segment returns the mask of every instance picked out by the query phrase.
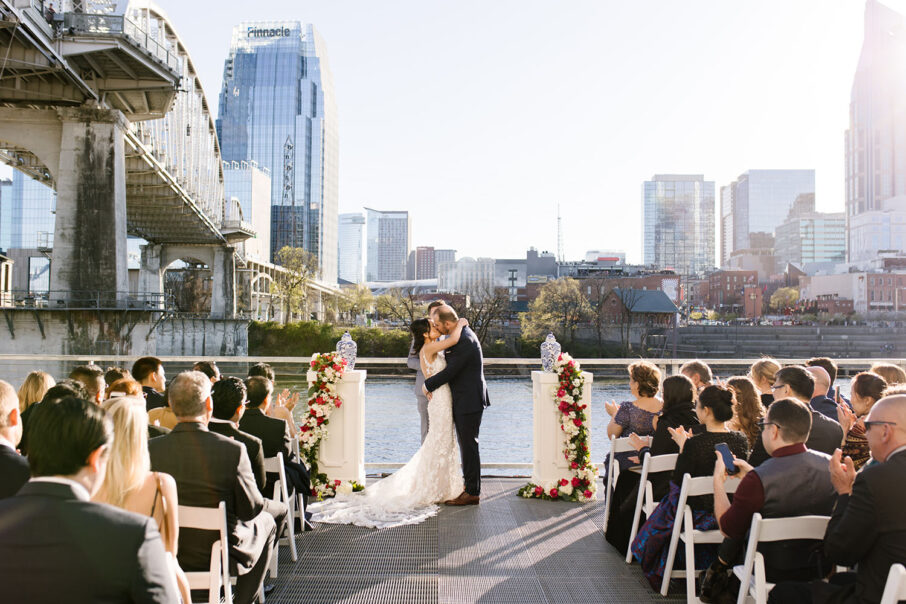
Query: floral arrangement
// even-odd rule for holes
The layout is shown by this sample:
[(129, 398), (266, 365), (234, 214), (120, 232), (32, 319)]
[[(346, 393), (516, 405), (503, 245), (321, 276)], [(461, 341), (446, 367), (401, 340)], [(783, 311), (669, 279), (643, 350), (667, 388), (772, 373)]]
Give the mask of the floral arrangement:
[(334, 496), (338, 493), (348, 493), (361, 490), (365, 487), (354, 481), (330, 480), (325, 473), (318, 472), (317, 458), (321, 441), (328, 433), (329, 418), (333, 411), (341, 407), (343, 403), (337, 392), (337, 383), (345, 373), (347, 361), (336, 352), (316, 353), (311, 358), (310, 367), (316, 376), (308, 392), (307, 410), (300, 421), (299, 432), (300, 454), (310, 468), (312, 495), (321, 499)]
[(565, 353), (560, 353), (554, 365), (554, 370), (557, 374), (559, 383), (554, 396), (554, 402), (560, 413), (560, 428), (566, 435), (564, 455), (571, 468), (571, 475), (544, 485), (529, 483), (521, 488), (518, 493), (522, 497), (555, 500), (586, 502), (596, 498), (597, 468), (591, 463), (589, 448), (589, 420), (587, 410), (588, 405), (581, 402), (585, 383), (585, 378), (578, 362)]

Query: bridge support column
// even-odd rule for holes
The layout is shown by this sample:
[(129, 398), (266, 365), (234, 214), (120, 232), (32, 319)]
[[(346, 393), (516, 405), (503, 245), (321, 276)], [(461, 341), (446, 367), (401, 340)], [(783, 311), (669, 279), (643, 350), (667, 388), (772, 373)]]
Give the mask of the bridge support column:
[(236, 269), (234, 248), (227, 246), (219, 246), (214, 249), (212, 268), (213, 280), (211, 304), (211, 313), (213, 317), (228, 318), (235, 316), (237, 307), (236, 292)]
[(159, 300), (162, 296), (163, 292), (163, 271), (166, 267), (163, 263), (163, 246), (158, 244), (147, 244), (141, 247), (141, 256), (139, 272), (138, 289), (139, 297), (151, 301)]
[(59, 115), (62, 122), (61, 148), (59, 169), (56, 175), (57, 199), (51, 278), (52, 297), (64, 304), (69, 300), (76, 303), (96, 299), (101, 307), (116, 307), (125, 305), (128, 289), (126, 234), (126, 195), (124, 133), (127, 123), (119, 111), (80, 108), (60, 110)]

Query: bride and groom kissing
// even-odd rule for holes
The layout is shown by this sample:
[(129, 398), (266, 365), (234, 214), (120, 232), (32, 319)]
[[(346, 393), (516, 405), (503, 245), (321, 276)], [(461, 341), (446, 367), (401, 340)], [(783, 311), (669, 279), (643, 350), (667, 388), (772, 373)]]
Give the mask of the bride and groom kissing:
[(358, 492), (311, 505), (314, 521), (384, 528), (421, 522), (437, 513), (437, 503), (443, 502), (449, 505), (474, 505), (480, 502), (480, 478), (479, 431), (484, 408), (490, 405), (483, 370), (483, 356), (480, 342), (465, 320), (459, 319), (453, 307), (439, 301), (429, 305), (429, 317), (417, 319), (409, 326), (413, 337), (413, 355), (418, 357), (420, 367), (425, 377), (423, 392), (427, 399), (428, 429), (420, 449), (400, 470)]

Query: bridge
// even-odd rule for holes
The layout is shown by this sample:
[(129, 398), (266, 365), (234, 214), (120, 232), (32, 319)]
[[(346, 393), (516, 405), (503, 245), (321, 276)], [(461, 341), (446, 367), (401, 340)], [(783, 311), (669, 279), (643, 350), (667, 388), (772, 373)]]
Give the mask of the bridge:
[[(255, 233), (224, 198), (223, 166), (213, 116), (190, 54), (167, 15), (150, 0), (67, 0), (52, 3), (39, 0), (0, 0), (0, 160), (57, 190), (57, 200), (48, 308), (83, 308), (87, 299), (91, 308), (163, 310), (163, 273), (176, 260), (188, 260), (208, 266), (213, 274), (211, 317), (234, 318), (237, 312), (237, 272), (242, 269), (253, 283), (251, 307), (257, 307), (272, 294), (262, 288), (279, 268), (263, 262), (245, 263), (241, 243)], [(129, 293), (126, 234), (145, 239), (137, 292)]]

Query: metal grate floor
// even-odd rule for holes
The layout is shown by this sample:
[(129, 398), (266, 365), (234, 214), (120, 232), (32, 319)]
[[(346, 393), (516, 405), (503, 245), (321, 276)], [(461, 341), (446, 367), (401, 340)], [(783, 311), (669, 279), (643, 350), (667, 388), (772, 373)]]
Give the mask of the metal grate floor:
[[(280, 547), (279, 575), (267, 600), (269, 604), (330, 603), (458, 604), (465, 602), (529, 604), (554, 603), (665, 602), (649, 586), (637, 565), (627, 566), (620, 555), (607, 544), (602, 535), (603, 503), (575, 504), (520, 499), (515, 493), (526, 479), (483, 477), (482, 505), (459, 508), (442, 507), (439, 515), (421, 524), (380, 530), (344, 525), (319, 525), (315, 531), (297, 536), (298, 562), (292, 563), (287, 547)], [(684, 591), (674, 588), (668, 601), (683, 601)]]

